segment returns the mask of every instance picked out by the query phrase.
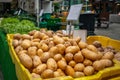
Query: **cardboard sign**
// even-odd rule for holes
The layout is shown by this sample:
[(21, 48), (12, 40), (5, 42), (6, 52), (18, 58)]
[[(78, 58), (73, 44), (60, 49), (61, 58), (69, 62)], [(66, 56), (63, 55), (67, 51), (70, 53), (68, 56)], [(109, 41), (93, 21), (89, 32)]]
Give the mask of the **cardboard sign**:
[(83, 5), (81, 4), (77, 4), (79, 5), (72, 5), (70, 8), (69, 15), (68, 13), (67, 21), (77, 21), (79, 18), (81, 10)]

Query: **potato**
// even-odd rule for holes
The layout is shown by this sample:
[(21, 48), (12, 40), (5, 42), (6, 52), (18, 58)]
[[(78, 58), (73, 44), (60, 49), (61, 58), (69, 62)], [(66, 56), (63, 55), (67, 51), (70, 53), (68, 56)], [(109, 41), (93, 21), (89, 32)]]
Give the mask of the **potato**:
[(48, 45), (49, 49), (55, 46), (54, 42), (52, 41), (50, 41)]
[(44, 52), (41, 56), (40, 58), (42, 62), (47, 62), (47, 60), (51, 57), (49, 52)]
[(94, 40), (93, 45), (98, 48), (102, 46), (101, 42), (99, 41), (95, 41)]
[(49, 52), (52, 57), (54, 57), (54, 55), (58, 53), (58, 49), (55, 45), (54, 47), (50, 48)]
[(97, 57), (99, 61), (103, 56), (103, 52), (99, 52), (99, 50), (97, 54), (98, 57)]
[(49, 36), (45, 35), (42, 37), (42, 41), (43, 40), (49, 39)]
[(65, 42), (69, 40), (69, 37), (62, 37)]
[(60, 69), (57, 69), (57, 73), (58, 71), (61, 76), (66, 76), (64, 72)]
[(35, 55), (33, 58), (33, 66), (36, 67), (40, 64), (42, 64), (42, 63), (39, 56)]
[(22, 41), (21, 45), (24, 49), (28, 49), (31, 45), (31, 41), (26, 39)]
[(34, 69), (33, 70), (34, 73), (41, 74), (45, 69), (46, 71), (47, 65), (45, 64), (41, 64), (39, 65)]
[(49, 78), (53, 78), (54, 77), (54, 73), (53, 70), (49, 69), (47, 69), (41, 73), (41, 77), (44, 79)]
[(74, 54), (78, 52), (79, 51), (80, 51), (79, 47), (77, 46), (70, 46), (68, 47), (67, 47), (65, 51), (66, 53), (70, 53)]
[(29, 47), (28, 50), (28, 55), (31, 56), (31, 57), (36, 55), (37, 53), (37, 47), (33, 46), (34, 47)]
[(53, 70), (53, 71), (57, 70), (57, 65), (56, 61), (52, 58), (49, 58), (47, 61), (47, 68)]
[(42, 49), (38, 49), (37, 52), (37, 54), (40, 58), (43, 53), (43, 50)]
[(27, 34), (23, 34), (22, 37), (22, 39), (30, 39), (31, 41), (31, 36)]
[(69, 40), (73, 47), (74, 46), (78, 46), (77, 41), (76, 43), (75, 39), (69, 39)]
[(89, 76), (93, 74), (94, 72), (94, 68), (92, 66), (88, 66), (84, 68), (84, 74), (87, 76)]
[(68, 76), (72, 76), (73, 77), (75, 73), (74, 69), (70, 66), (68, 65), (65, 70), (65, 71)]
[(64, 54), (66, 48), (63, 44), (59, 44), (55, 46), (58, 48), (58, 53), (63, 54)]
[(48, 48), (47, 44), (43, 43), (39, 43), (38, 48), (42, 49), (44, 51), (42, 52), (47, 52), (49, 50), (49, 46)]
[(67, 64), (72, 67), (74, 67), (76, 64), (76, 62), (72, 60), (73, 61), (71, 61)]
[(39, 43), (40, 42), (31, 42), (31, 46), (34, 46), (38, 47)]
[(87, 45), (87, 49), (88, 49), (96, 53), (98, 52), (97, 48), (93, 45)]
[(54, 77), (60, 77), (61, 76), (59, 72), (57, 71), (54, 72)]
[(79, 36), (73, 39), (75, 40), (77, 44), (81, 41), (81, 38)]
[(52, 37), (54, 33), (52, 30), (48, 30), (46, 33), (46, 35), (49, 35), (47, 36)]
[(107, 59), (101, 59), (100, 62), (104, 65), (106, 66), (104, 67), (109, 67), (113, 65), (113, 62), (111, 60)]
[(67, 63), (63, 60), (61, 60), (57, 62), (58, 67), (63, 70), (65, 70), (67, 66)]
[(73, 77), (76, 78), (82, 77), (86, 75), (82, 72), (75, 72)]
[(31, 40), (33, 42), (40, 42), (40, 39), (38, 38)]
[(31, 56), (26, 55), (28, 54), (23, 53), (19, 55), (20, 62), (27, 68), (30, 69), (32, 66), (33, 65), (32, 60), (30, 57)]
[(98, 56), (97, 53), (91, 51), (87, 49), (82, 49), (81, 51), (83, 56), (86, 58), (94, 61), (94, 60), (98, 60)]
[(14, 48), (18, 46), (19, 45), (19, 41), (16, 39), (15, 38), (12, 42), (12, 44)]
[(87, 66), (91, 66), (92, 65), (92, 61), (88, 59), (85, 59), (83, 62), (84, 65)]
[(40, 75), (35, 73), (31, 73), (32, 78), (40, 78)]
[(81, 40), (78, 44), (79, 48), (81, 49), (86, 48), (88, 44), (82, 41)]
[(76, 63), (81, 62), (83, 62), (84, 58), (81, 53), (81, 51), (80, 51), (74, 55), (74, 59)]
[(103, 55), (102, 59), (108, 59), (112, 60), (114, 57), (114, 56), (113, 52), (107, 52)]
[(28, 34), (32, 36), (34, 35), (34, 33), (38, 30), (33, 30), (28, 33)]
[(23, 54), (23, 53), (27, 54), (27, 50), (22, 50), (18, 52), (17, 55)]
[(20, 50), (21, 52), (23, 49), (21, 46), (17, 46), (15, 49), (15, 52), (18, 54)]
[(53, 35), (53, 40), (55, 44), (64, 44), (65, 41), (60, 37), (56, 35), (54, 37)]
[(72, 46), (72, 44), (68, 41), (67, 40), (64, 44), (66, 48), (70, 46)]
[(23, 36), (19, 33), (17, 33), (13, 35), (13, 39), (17, 39), (17, 40), (21, 39), (21, 36)]
[(65, 53), (65, 58), (67, 62), (71, 61), (73, 58), (73, 54), (71, 53), (67, 53), (66, 55)]
[(33, 35), (33, 37), (34, 39), (39, 38), (40, 38), (39, 35), (40, 37), (40, 32), (39, 31), (35, 31)]
[(54, 59), (56, 62), (62, 59), (62, 55), (60, 54), (55, 54)]
[(119, 61), (120, 61), (120, 52), (118, 52), (114, 55), (114, 59), (115, 59)]
[(79, 63), (75, 65), (74, 68), (75, 71), (80, 71), (80, 72), (84, 70), (85, 66), (83, 65), (85, 64)]
[(106, 66), (102, 63), (100, 62), (102, 61), (96, 61), (92, 63), (94, 64), (93, 65), (94, 69), (98, 71), (104, 69), (105, 67)]

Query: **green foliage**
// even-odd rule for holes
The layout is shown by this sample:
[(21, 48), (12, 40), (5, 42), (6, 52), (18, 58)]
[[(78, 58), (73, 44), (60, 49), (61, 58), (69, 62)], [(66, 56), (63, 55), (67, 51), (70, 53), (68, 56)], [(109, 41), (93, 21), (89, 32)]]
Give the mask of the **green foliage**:
[(35, 25), (32, 21), (26, 20), (19, 21), (17, 18), (4, 18), (1, 22), (0, 29), (6, 33), (27, 33), (32, 30), (39, 30), (39, 28), (37, 27), (35, 27)]

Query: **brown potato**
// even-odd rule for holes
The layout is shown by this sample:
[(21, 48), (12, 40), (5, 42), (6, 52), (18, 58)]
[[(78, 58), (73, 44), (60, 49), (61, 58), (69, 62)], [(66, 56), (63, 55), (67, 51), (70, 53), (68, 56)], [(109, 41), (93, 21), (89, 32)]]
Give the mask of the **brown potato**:
[(88, 66), (84, 68), (84, 74), (87, 76), (89, 76), (93, 74), (94, 72), (94, 68), (92, 66)]
[(81, 62), (83, 62), (84, 58), (81, 53), (81, 51), (80, 51), (74, 55), (74, 59), (76, 63)]
[(17, 33), (13, 35), (13, 39), (17, 39), (17, 40), (21, 39), (22, 35), (19, 33)]
[(23, 54), (23, 53), (27, 54), (27, 50), (22, 50), (18, 52), (17, 55)]
[(52, 37), (54, 33), (52, 30), (49, 30), (45, 33), (50, 37)]
[(31, 57), (36, 55), (37, 51), (37, 47), (33, 46), (34, 47), (29, 47), (28, 50), (28, 55), (31, 56)]
[(67, 40), (64, 44), (66, 48), (70, 46), (72, 46), (72, 44), (68, 41)]
[(54, 73), (53, 70), (49, 69), (47, 69), (41, 73), (41, 76), (43, 79), (52, 78), (54, 77)]
[(21, 46), (17, 46), (15, 49), (15, 52), (18, 54), (20, 50), (21, 52), (23, 49)]
[(57, 71), (54, 72), (54, 77), (60, 77), (61, 76), (59, 72)]
[(79, 36), (73, 39), (77, 42), (77, 45), (81, 40), (81, 38)]
[(99, 61), (103, 56), (104, 54), (103, 53), (98, 51), (97, 56), (99, 57), (97, 57)]
[(55, 46), (58, 48), (58, 53), (63, 54), (64, 54), (66, 47), (65, 48), (64, 44), (59, 44)]
[(40, 75), (35, 73), (31, 73), (32, 78), (40, 78)]
[(38, 47), (39, 43), (40, 42), (31, 42), (31, 46), (34, 46)]
[(51, 57), (49, 52), (44, 52), (41, 56), (40, 58), (42, 62), (47, 62), (47, 60)]
[(40, 42), (40, 39), (38, 38), (31, 40), (33, 42)]
[(76, 64), (77, 63), (73, 60), (69, 62), (68, 65), (72, 67), (74, 67)]
[(104, 69), (105, 67), (105, 65), (100, 62), (102, 61), (97, 61), (93, 62), (93, 65), (94, 69), (98, 71)]
[(84, 64), (80, 63), (79, 63), (75, 65), (74, 68), (75, 71), (79, 71), (82, 72), (83, 71), (85, 67)]
[(87, 45), (87, 49), (88, 49), (96, 53), (98, 52), (97, 48), (93, 45)]
[(33, 58), (33, 66), (36, 67), (40, 64), (42, 64), (42, 63), (39, 56), (35, 55)]
[(39, 35), (40, 37), (40, 32), (39, 31), (35, 31), (33, 35), (33, 37), (34, 39), (39, 38), (40, 38)]
[(83, 62), (84, 65), (87, 66), (91, 66), (92, 65), (92, 61), (88, 59), (85, 59)]
[(28, 49), (31, 45), (31, 41), (26, 39), (22, 41), (21, 45), (24, 49)]
[(55, 46), (54, 42), (52, 41), (50, 41), (48, 45), (49, 49)]
[(56, 62), (62, 59), (62, 55), (60, 54), (55, 54), (54, 59)]
[(82, 72), (75, 72), (74, 74), (74, 78), (77, 78), (85, 76), (86, 75)]
[(43, 43), (39, 43), (38, 48), (42, 49), (44, 51), (42, 52), (47, 52), (49, 50), (49, 46), (48, 48), (47, 44)]
[(57, 70), (57, 65), (56, 61), (52, 58), (49, 58), (47, 61), (47, 68), (53, 70), (53, 71)]
[(81, 49), (86, 48), (88, 44), (82, 41), (81, 40), (78, 44), (79, 48)]
[(34, 33), (38, 30), (33, 30), (28, 33), (28, 34), (32, 36), (33, 34), (34, 36)]
[(75, 73), (74, 69), (70, 66), (68, 65), (65, 70), (65, 71), (68, 76), (72, 76), (73, 77)]
[(73, 54), (71, 53), (67, 53), (66, 55), (65, 53), (65, 58), (67, 62), (71, 61), (73, 58)]
[(64, 72), (60, 69), (57, 69), (57, 73), (58, 71), (61, 76), (66, 76)]
[(62, 37), (65, 42), (69, 40), (69, 37)]
[(87, 49), (82, 49), (81, 51), (83, 56), (86, 58), (94, 61), (94, 60), (98, 60), (98, 56), (97, 53), (94, 52)]
[(56, 35), (54, 37), (53, 35), (53, 40), (55, 44), (64, 44), (65, 41), (60, 37)]
[(27, 54), (23, 53), (19, 55), (20, 62), (27, 68), (30, 69), (31, 68), (33, 63), (32, 64), (32, 60)]
[(113, 52), (107, 52), (103, 55), (102, 59), (108, 59), (112, 60), (114, 57), (114, 56)]
[(43, 53), (43, 50), (42, 49), (38, 49), (37, 52), (37, 54), (40, 58)]
[(70, 46), (68, 47), (67, 47), (65, 51), (66, 53), (70, 53), (74, 54), (78, 52), (79, 51), (80, 51), (79, 47), (77, 46)]
[(94, 40), (93, 45), (98, 48), (102, 46), (101, 42), (99, 41), (95, 41)]
[(51, 48), (50, 47), (49, 54), (50, 52), (50, 56), (54, 57), (54, 55), (58, 53), (58, 48), (55, 46)]
[(16, 39), (15, 38), (12, 42), (12, 44), (14, 48), (18, 46), (19, 45), (19, 41)]
[(31, 39), (31, 36), (27, 34), (23, 34), (21, 37), (23, 38), (21, 39)]
[(113, 62), (111, 60), (107, 59), (101, 59), (100, 61), (102, 65), (105, 65), (105, 67), (109, 67), (113, 65)]
[(65, 70), (67, 66), (67, 63), (63, 60), (61, 60), (57, 62), (58, 67), (63, 70)]
[(45, 69), (46, 71), (47, 65), (46, 64), (41, 64), (37, 66), (33, 71), (34, 73), (41, 74)]

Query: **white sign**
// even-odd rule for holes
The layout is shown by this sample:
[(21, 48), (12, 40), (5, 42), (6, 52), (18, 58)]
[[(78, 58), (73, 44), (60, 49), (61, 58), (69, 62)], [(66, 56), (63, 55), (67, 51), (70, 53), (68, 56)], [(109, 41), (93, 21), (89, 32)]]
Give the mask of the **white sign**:
[(68, 13), (67, 21), (77, 21), (79, 18), (82, 7), (82, 4), (77, 4), (79, 5), (72, 5), (70, 8), (69, 15)]

